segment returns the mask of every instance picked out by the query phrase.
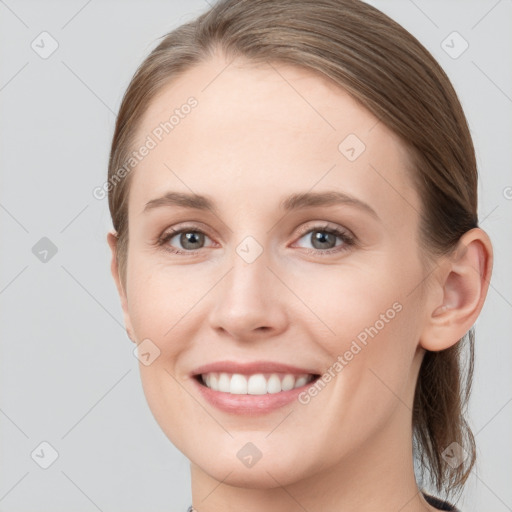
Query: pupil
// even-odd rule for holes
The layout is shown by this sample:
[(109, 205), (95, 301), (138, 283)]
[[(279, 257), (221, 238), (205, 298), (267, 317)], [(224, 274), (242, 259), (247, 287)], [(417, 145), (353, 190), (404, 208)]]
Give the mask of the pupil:
[(190, 249), (194, 249), (198, 248), (193, 246), (192, 247), (188, 247), (190, 246), (186, 245), (190, 243), (193, 244), (198, 242), (197, 238), (201, 241), (203, 235), (198, 233), (193, 232), (189, 232), (187, 233), (182, 233), (180, 239), (181, 237), (180, 242), (184, 248)]
[[(313, 238), (313, 242), (318, 242), (321, 244), (319, 248), (323, 248), (323, 249), (327, 248), (322, 245), (323, 244), (329, 244), (329, 238), (331, 238), (331, 240), (330, 241), (335, 243), (335, 238), (333, 234), (319, 231), (317, 231)], [(312, 244), (315, 246), (315, 243)], [(332, 247), (327, 247), (330, 248)]]

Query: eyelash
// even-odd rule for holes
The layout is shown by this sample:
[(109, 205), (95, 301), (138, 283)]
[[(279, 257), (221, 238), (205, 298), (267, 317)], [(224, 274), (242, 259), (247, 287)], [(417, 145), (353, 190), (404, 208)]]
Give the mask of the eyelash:
[[(325, 256), (335, 253), (342, 253), (357, 245), (357, 241), (356, 237), (349, 235), (346, 231), (336, 227), (330, 227), (327, 225), (316, 225), (318, 226), (307, 227), (300, 230), (299, 239), (312, 232), (319, 232), (328, 233), (336, 236), (342, 240), (343, 246), (336, 246), (333, 248), (324, 250), (316, 249), (307, 249), (305, 254)], [(185, 226), (178, 229), (172, 229), (162, 234), (157, 240), (155, 244), (167, 251), (179, 255), (184, 254), (192, 256), (197, 254), (202, 249), (194, 250), (183, 250), (171, 249), (170, 246), (163, 247), (167, 242), (175, 236), (184, 232), (190, 232), (208, 235), (203, 231), (194, 226)]]

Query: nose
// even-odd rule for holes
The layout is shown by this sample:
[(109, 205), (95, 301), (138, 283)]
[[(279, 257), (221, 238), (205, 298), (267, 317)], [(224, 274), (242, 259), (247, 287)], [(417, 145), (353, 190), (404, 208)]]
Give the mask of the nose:
[(253, 261), (249, 263), (235, 252), (231, 261), (231, 268), (216, 287), (215, 304), (210, 313), (209, 319), (211, 327), (220, 333), (228, 334), (235, 339), (241, 341), (275, 336), (282, 332), (286, 329), (288, 321), (284, 303), (287, 289), (277, 277), (275, 269), (270, 270), (268, 259), (264, 250), (261, 255)]

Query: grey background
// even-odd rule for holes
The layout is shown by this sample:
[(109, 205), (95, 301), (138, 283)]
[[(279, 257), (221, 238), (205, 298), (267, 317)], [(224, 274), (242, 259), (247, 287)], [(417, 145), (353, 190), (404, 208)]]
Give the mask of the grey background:
[[(165, 33), (207, 9), (206, 1), (24, 1), (0, 0), (0, 110), (0, 221), (2, 237), (0, 280), (1, 341), (0, 346), (0, 510), (4, 512), (53, 511), (184, 511), (191, 502), (188, 460), (173, 447), (153, 418), (144, 397), (132, 344), (125, 333), (121, 308), (109, 268), (110, 255), (105, 236), (111, 224), (106, 200), (95, 200), (91, 191), (105, 181), (109, 146), (121, 97), (136, 67)], [(476, 147), (481, 178), (479, 188), (479, 217), (495, 246), (495, 267), (487, 300), (477, 324), (476, 372), (470, 412), (480, 458), (458, 506), (465, 512), (512, 510), (511, 374), (512, 280), (511, 254), (512, 184), (510, 144), (512, 137), (512, 0), (375, 0), (371, 2), (407, 28), (432, 52), (451, 78), (465, 108)], [(456, 30), (470, 45), (457, 59), (447, 54), (441, 43)], [(58, 49), (45, 60), (30, 46), (46, 30), (58, 43)], [(35, 256), (46, 236), (58, 250), (47, 254), (45, 263)], [(59, 456), (47, 470), (40, 467), (51, 453), (41, 442), (50, 442)], [(452, 40), (452, 53), (461, 49), (462, 40)]]

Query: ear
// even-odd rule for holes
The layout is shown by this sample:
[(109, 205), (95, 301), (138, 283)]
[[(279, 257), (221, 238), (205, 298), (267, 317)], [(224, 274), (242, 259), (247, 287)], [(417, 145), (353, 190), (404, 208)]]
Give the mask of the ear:
[(483, 306), (487, 293), (491, 276), (493, 261), (493, 254), (492, 245), (487, 234), (481, 228), (474, 228), (465, 233), (461, 238), (452, 255), (441, 262), (435, 272), (435, 284), (431, 288), (426, 302), (427, 310), (426, 323), (420, 337), (420, 345), (428, 351), (438, 351), (448, 348), (458, 342), (470, 329), (474, 324)]
[(118, 238), (117, 234), (114, 230), (113, 232), (108, 232), (107, 237), (107, 241), (112, 252), (111, 268), (111, 272), (117, 288), (120, 298), (124, 316), (125, 328), (128, 335), (132, 342), (137, 343), (133, 330), (128, 310), (127, 299), (126, 293), (120, 278), (117, 260), (117, 248)]

